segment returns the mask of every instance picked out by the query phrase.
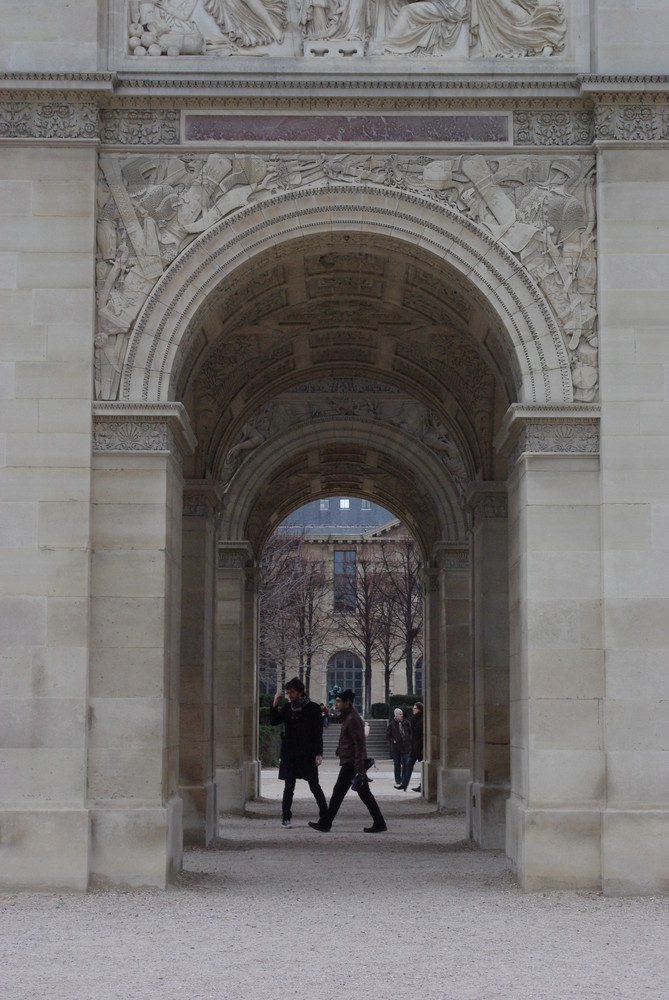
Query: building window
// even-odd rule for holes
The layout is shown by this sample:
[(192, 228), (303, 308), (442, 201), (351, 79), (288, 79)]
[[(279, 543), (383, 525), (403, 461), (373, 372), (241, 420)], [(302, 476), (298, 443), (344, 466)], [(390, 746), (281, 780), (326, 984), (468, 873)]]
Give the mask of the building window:
[(339, 503), (340, 509), (344, 510), (345, 509), (349, 509), (350, 505), (350, 503), (349, 498), (340, 498)]
[(363, 499), (361, 502), (361, 510), (367, 511), (371, 510), (371, 502), (368, 500)]
[(327, 684), (328, 692), (332, 691), (333, 687), (338, 686), (341, 690), (352, 689), (355, 693), (355, 706), (361, 713), (363, 701), (363, 670), (361, 661), (353, 652), (345, 651), (333, 655), (328, 662), (327, 669)]
[(354, 549), (348, 550), (341, 550), (334, 551), (334, 579), (333, 583), (334, 595), (334, 610), (342, 612), (351, 612), (355, 610), (356, 604), (355, 584), (356, 564), (356, 553)]
[(320, 502), (320, 510), (325, 511), (329, 510), (329, 499), (321, 499)]
[(423, 697), (423, 657), (420, 657), (416, 662), (414, 668), (414, 695)]

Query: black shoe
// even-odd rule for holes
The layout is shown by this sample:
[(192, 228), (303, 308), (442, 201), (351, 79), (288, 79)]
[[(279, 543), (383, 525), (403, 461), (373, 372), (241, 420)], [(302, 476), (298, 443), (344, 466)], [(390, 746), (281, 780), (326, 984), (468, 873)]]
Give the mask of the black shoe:
[(364, 828), (364, 832), (369, 833), (379, 833), (387, 831), (387, 826), (385, 823), (382, 825), (374, 825), (370, 827)]
[(400, 784), (396, 784), (395, 783), (394, 788), (399, 790), (402, 789), (403, 786)]
[(412, 789), (412, 791), (417, 792), (421, 792), (421, 787), (420, 785)]
[(282, 822), (282, 826), (285, 828), (292, 828), (292, 825), (290, 819), (283, 819)]
[(311, 828), (320, 832), (330, 832), (332, 826), (325, 824), (321, 823), (321, 821), (316, 822), (310, 821), (308, 824)]

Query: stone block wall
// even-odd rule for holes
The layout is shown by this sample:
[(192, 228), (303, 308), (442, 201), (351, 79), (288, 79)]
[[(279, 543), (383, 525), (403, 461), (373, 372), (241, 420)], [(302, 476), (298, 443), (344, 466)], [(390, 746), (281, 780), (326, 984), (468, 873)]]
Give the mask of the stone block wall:
[[(94, 245), (94, 150), (27, 148), (5, 147), (0, 165), (0, 307), (3, 323), (0, 351), (0, 654), (1, 735), (0, 768), (4, 775), (0, 820), (0, 880), (6, 884), (39, 883), (85, 887), (87, 879), (88, 825), (85, 811), (88, 672), (88, 627), (92, 362), (94, 306), (92, 253)], [(48, 827), (34, 821), (33, 810), (50, 809)]]

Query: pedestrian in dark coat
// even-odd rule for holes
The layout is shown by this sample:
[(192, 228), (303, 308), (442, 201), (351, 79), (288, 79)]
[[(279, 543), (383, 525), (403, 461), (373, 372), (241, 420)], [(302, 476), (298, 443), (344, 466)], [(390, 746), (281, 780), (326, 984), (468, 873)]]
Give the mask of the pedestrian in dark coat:
[(394, 719), (387, 725), (386, 736), (390, 744), (390, 750), (394, 764), (395, 788), (405, 790), (405, 779), (408, 783), (407, 771), (410, 759), (411, 749), (411, 729), (409, 723), (404, 721), (403, 711), (397, 707), (394, 711)]
[(328, 805), (319, 782), (318, 770), (323, 758), (322, 716), (319, 706), (306, 697), (304, 685), (300, 679), (296, 677), (286, 683), (286, 703), (280, 708), (281, 691), (277, 691), (270, 709), (270, 724), (284, 726), (281, 746), (279, 778), (285, 782), (282, 804), (282, 824), (286, 829), (291, 827), (293, 795), (297, 778), (306, 780), (319, 808), (319, 817), (324, 817)]
[(326, 815), (317, 822), (310, 822), (309, 826), (321, 832), (328, 833), (331, 829), (332, 823), (349, 789), (355, 790), (362, 801), (366, 806), (372, 819), (372, 826), (363, 828), (365, 833), (384, 833), (387, 827), (379, 806), (370, 788), (366, 772), (367, 757), (364, 722), (352, 706), (356, 694), (350, 689), (346, 689), (335, 698), (335, 708), (342, 716), (342, 722), (337, 753), (339, 757), (340, 769), (332, 794)]
[[(423, 760), (424, 736), (424, 731), (423, 727), (424, 721), (424, 707), (422, 702), (416, 702), (413, 707), (413, 713), (411, 721), (411, 747), (410, 758), (405, 780), (403, 787), (405, 791), (410, 780), (415, 762)], [(419, 781), (419, 785), (411, 790), (421, 792), (421, 784)]]

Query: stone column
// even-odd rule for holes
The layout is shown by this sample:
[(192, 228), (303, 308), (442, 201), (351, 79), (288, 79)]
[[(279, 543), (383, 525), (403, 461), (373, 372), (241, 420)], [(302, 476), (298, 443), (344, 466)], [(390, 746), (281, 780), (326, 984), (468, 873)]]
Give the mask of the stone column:
[(219, 499), (214, 485), (205, 481), (191, 479), (184, 486), (181, 641), (180, 721), (180, 793), (183, 803), (184, 843), (208, 845), (216, 833), (216, 799), (213, 766), (213, 642), (215, 551), (215, 517)]
[(180, 866), (182, 847), (181, 802), (178, 792), (179, 704), (179, 661), (181, 582), (182, 456), (196, 444), (181, 404), (152, 405), (109, 403), (95, 405), (92, 473), (91, 650), (89, 705), (88, 790), (91, 821), (90, 884), (164, 886)]
[(253, 565), (253, 554), (249, 542), (219, 542), (216, 582), (214, 674), (214, 708), (215, 776), (219, 814), (243, 809), (246, 801), (257, 796), (259, 789), (259, 766), (257, 754), (257, 639), (256, 635), (258, 571)]
[(467, 799), (467, 821), (469, 836), (481, 848), (502, 848), (505, 843), (505, 804), (509, 791), (509, 605), (506, 485), (492, 482), (475, 484), (468, 498), (473, 517), (472, 542), (474, 646), (472, 692), (472, 779), (469, 783)]
[(441, 640), (441, 661), (436, 664), (440, 688), (440, 746), (437, 801), (440, 809), (465, 811), (467, 796), (467, 784), (471, 776), (470, 711), (472, 661), (471, 624), (471, 590), (469, 545), (460, 543), (438, 543), (432, 557), (438, 567)]
[(507, 807), (507, 852), (524, 888), (598, 886), (600, 882), (600, 831), (605, 782), (602, 722), (604, 691), (601, 610), (600, 495), (597, 406), (532, 408), (516, 405), (510, 409), (497, 442), (509, 458), (509, 499), (511, 606), (511, 683), (512, 741), (511, 794)]

